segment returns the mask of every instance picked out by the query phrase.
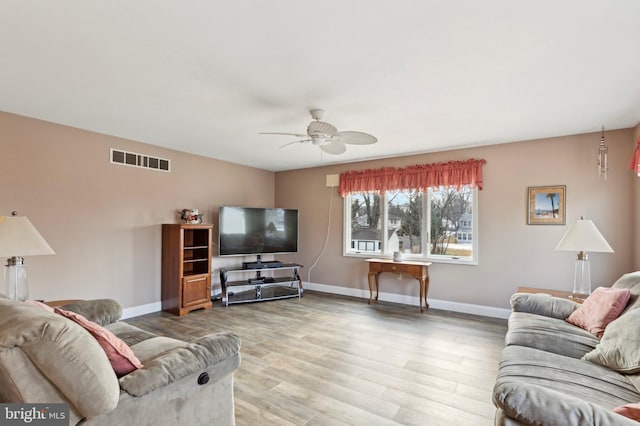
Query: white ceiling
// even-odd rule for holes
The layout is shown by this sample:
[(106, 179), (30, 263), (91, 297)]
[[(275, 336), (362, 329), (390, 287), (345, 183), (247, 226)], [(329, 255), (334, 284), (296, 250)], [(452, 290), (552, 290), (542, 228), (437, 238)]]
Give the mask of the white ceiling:
[[(610, 129), (634, 127), (640, 120), (640, 6), (639, 0), (319, 0), (222, 1), (114, 0), (95, 1), (79, 0), (3, 0), (0, 5), (0, 110), (247, 165), (278, 171), (405, 154), (599, 131), (601, 124)], [(257, 134), (261, 132), (304, 132), (311, 118), (307, 110), (316, 107), (326, 110), (324, 120), (343, 130), (365, 131), (378, 137), (378, 144), (366, 146), (349, 145), (345, 155), (327, 155), (308, 143), (280, 151), (278, 147), (296, 138)]]

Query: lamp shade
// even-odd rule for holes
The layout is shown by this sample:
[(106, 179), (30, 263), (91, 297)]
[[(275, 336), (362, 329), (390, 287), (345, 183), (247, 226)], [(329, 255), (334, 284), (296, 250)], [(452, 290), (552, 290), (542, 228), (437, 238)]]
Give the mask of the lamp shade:
[(581, 218), (571, 225), (564, 236), (556, 246), (556, 250), (563, 250), (589, 252), (604, 252), (613, 253), (614, 251), (596, 227), (591, 220)]
[(12, 257), (17, 256), (22, 257), (26, 256), (56, 254), (32, 224), (27, 217), (18, 217), (0, 216), (0, 257)]

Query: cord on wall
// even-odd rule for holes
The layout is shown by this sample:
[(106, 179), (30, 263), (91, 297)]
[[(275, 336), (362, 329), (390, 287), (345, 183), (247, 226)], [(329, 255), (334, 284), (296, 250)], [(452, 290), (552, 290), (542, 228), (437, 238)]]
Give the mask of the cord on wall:
[(319, 260), (323, 255), (327, 248), (331, 230), (331, 217), (333, 194), (333, 187), (329, 187), (330, 191), (329, 192), (330, 197), (329, 198), (328, 219), (326, 235), (325, 241), (321, 251), (313, 263), (308, 269), (307, 282), (311, 282), (310, 281), (311, 272), (317, 264)]

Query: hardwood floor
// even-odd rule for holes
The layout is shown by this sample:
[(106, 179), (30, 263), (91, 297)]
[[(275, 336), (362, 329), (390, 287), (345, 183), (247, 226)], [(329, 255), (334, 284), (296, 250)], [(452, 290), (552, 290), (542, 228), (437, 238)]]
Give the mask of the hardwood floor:
[(164, 313), (155, 313), (126, 320), (132, 324), (159, 334), (189, 340), (209, 333), (230, 331), (242, 338), (242, 363), (235, 375), (235, 405), (237, 425), (457, 425), (493, 425), (494, 408), (491, 401), (491, 392), (506, 331), (506, 321), (430, 309), (421, 314), (418, 307), (381, 302), (370, 306), (365, 300), (308, 291), (302, 299), (289, 299), (224, 307), (218, 301), (211, 310), (190, 312), (187, 316), (179, 317)]

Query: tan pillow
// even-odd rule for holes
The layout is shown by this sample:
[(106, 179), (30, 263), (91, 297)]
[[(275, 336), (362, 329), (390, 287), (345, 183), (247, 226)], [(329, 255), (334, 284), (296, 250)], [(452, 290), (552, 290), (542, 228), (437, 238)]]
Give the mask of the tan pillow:
[(614, 370), (624, 374), (632, 374), (640, 372), (640, 309), (635, 309), (626, 313), (619, 318), (609, 324), (601, 340), (593, 350), (582, 357), (582, 359), (595, 363)]
[(613, 288), (597, 287), (594, 292), (585, 299), (584, 303), (569, 316), (565, 320), (574, 325), (584, 329), (600, 338), (603, 334), (607, 325), (618, 317), (627, 305), (630, 297), (630, 290)]

